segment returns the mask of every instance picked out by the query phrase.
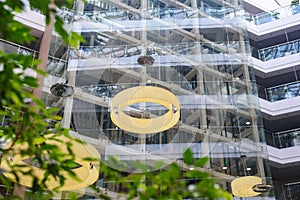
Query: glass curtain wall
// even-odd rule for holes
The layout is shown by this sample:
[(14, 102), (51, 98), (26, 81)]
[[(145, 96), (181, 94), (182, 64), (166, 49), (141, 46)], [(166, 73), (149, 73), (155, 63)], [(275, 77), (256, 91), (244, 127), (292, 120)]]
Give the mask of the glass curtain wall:
[(252, 175), (269, 181), (270, 176), (266, 162), (267, 154), (260, 114), (256, 87), (251, 65), (251, 54), (247, 37), (243, 11), (239, 0), (226, 1), (208, 0), (173, 1), (167, 0), (95, 0), (85, 4), (77, 0), (74, 12), (65, 12), (73, 17), (73, 30), (83, 35), (87, 42), (76, 49), (70, 49), (66, 76), (68, 83), (76, 88), (73, 97), (53, 99), (51, 105), (62, 106), (63, 125), (72, 128), (74, 135), (94, 145), (100, 152), (102, 161), (109, 165), (108, 156), (116, 156), (128, 165), (126, 169), (110, 166), (125, 173), (136, 172), (130, 164), (135, 160), (147, 165), (150, 170), (154, 170), (154, 163), (159, 160), (164, 161), (166, 167), (173, 161), (181, 163), (183, 151), (190, 147), (196, 158), (207, 156), (211, 159), (204, 168), (218, 178), (219, 184), (230, 191), (230, 182), (238, 177)]

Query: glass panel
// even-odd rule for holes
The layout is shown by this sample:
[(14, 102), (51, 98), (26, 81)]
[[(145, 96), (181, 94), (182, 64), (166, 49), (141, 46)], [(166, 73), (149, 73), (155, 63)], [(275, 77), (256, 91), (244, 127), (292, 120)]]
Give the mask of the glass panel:
[[(183, 1), (152, 1), (104, 1), (78, 6), (76, 19), (73, 23), (73, 29), (83, 35), (88, 42), (77, 49), (70, 49), (66, 75), (68, 83), (75, 87), (75, 95), (67, 99), (48, 97), (49, 105), (60, 105), (64, 125), (72, 128), (80, 137), (94, 144), (100, 152), (102, 161), (109, 165), (109, 156), (116, 156), (129, 166), (125, 169), (111, 166), (125, 175), (135, 171), (131, 161), (139, 161), (147, 165), (151, 171), (156, 160), (160, 160), (166, 163), (161, 169), (167, 167), (169, 163), (175, 160), (181, 162), (183, 153), (187, 148), (191, 148), (196, 158), (209, 156), (212, 161), (205, 166), (216, 175), (220, 182), (227, 183), (239, 176), (253, 175), (265, 178), (271, 176), (264, 171), (265, 167), (262, 157), (266, 156), (265, 145), (256, 89), (251, 61), (251, 52), (249, 42), (240, 39), (247, 35), (244, 23), (236, 23), (245, 18), (237, 11), (243, 12), (237, 1), (229, 1), (224, 4), (217, 1), (195, 1), (193, 6)], [(98, 183), (118, 192), (122, 189), (113, 183), (107, 183), (103, 177)], [(170, 120), (180, 112), (178, 119), (169, 127)], [(157, 125), (162, 129), (154, 129)], [(230, 185), (225, 186), (230, 190)], [(222, 169), (226, 166), (227, 170)]]
[(278, 9), (267, 12), (263, 12), (259, 14), (255, 15), (249, 14), (251, 13), (246, 13), (246, 20), (255, 24), (258, 25), (266, 23), (283, 18), (285, 17), (294, 15), (299, 13), (300, 11), (299, 4), (296, 3), (296, 4), (291, 3), (291, 5), (278, 8)]

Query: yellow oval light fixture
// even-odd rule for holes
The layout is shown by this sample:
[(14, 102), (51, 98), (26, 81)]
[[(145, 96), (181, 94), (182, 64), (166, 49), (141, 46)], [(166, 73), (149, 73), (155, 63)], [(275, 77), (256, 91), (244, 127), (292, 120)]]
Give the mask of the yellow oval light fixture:
[(233, 195), (237, 196), (238, 197), (252, 197), (261, 194), (260, 192), (255, 192), (253, 189), (253, 187), (259, 184), (262, 184), (262, 180), (260, 177), (252, 176), (244, 176), (246, 177), (241, 177), (237, 178), (231, 182), (231, 187)]
[[(129, 132), (140, 134), (148, 134), (160, 132), (167, 130), (174, 126), (178, 121), (180, 117), (180, 104), (178, 98), (174, 94), (167, 90), (159, 87), (149, 86), (139, 86), (137, 87), (130, 88), (122, 91), (112, 98), (110, 108), (110, 115), (111, 119), (116, 126), (120, 128)], [(139, 118), (133, 117), (124, 113), (124, 109), (134, 104), (138, 104), (139, 103), (152, 103), (157, 104), (163, 106), (168, 109), (166, 113), (160, 116), (156, 116), (153, 118)]]
[[(48, 144), (53, 144), (59, 146), (64, 153), (69, 153), (64, 143), (71, 142), (72, 144), (71, 148), (75, 156), (74, 162), (74, 166), (72, 171), (79, 180), (75, 179), (69, 175), (66, 171), (62, 171), (60, 175), (64, 176), (66, 179), (63, 186), (60, 185), (59, 178), (49, 177), (45, 184), (46, 186), (45, 190), (51, 190), (57, 187), (59, 191), (71, 191), (81, 189), (89, 186), (98, 180), (99, 172), (99, 160), (97, 163), (96, 161), (90, 162), (83, 159), (87, 158), (100, 159), (100, 155), (97, 149), (89, 144), (83, 144), (72, 140), (62, 135), (56, 137), (56, 139), (61, 141), (61, 142), (53, 140), (46, 140), (45, 142)], [(18, 144), (14, 144), (14, 150), (12, 153), (13, 156), (4, 156), (1, 165), (1, 169), (5, 170), (4, 174), (5, 176), (15, 182), (28, 187), (32, 187), (33, 179), (34, 176), (38, 178), (39, 183), (44, 177), (46, 170), (35, 165), (31, 162), (32, 158), (28, 156), (18, 154), (17, 152), (24, 148), (24, 145)], [(16, 181), (15, 176), (10, 172), (13, 168), (20, 180)], [(18, 168), (23, 171), (32, 171), (32, 174), (25, 174), (18, 172)], [(49, 134), (49, 137), (53, 136), (55, 134)], [(9, 148), (10, 144), (7, 145)]]

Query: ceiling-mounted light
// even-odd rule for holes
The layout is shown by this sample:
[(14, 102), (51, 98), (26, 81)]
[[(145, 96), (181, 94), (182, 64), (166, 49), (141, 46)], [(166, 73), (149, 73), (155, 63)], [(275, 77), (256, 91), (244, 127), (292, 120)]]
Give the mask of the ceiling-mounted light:
[(137, 61), (139, 65), (146, 66), (151, 66), (154, 62), (154, 58), (148, 55), (143, 55), (145, 56), (140, 56)]
[(265, 192), (270, 192), (273, 188), (273, 186), (269, 184), (256, 184), (258, 185), (254, 185), (252, 189), (253, 189), (253, 191), (262, 193)]
[(232, 194), (238, 197), (250, 197), (260, 195), (261, 193), (270, 192), (273, 188), (273, 186), (269, 184), (265, 183), (262, 183), (262, 178), (254, 176), (244, 176), (246, 177), (241, 177), (237, 178), (231, 182)]
[(257, 192), (253, 190), (253, 188), (255, 185), (262, 184), (262, 180), (260, 177), (252, 176), (247, 176), (243, 177), (240, 177), (235, 179), (231, 182), (232, 194), (238, 197), (252, 197), (261, 194), (260, 192)]
[[(113, 123), (118, 127), (129, 132), (140, 134), (150, 134), (164, 131), (171, 128), (176, 125), (179, 120), (180, 116), (180, 104), (178, 98), (174, 94), (167, 90), (159, 87), (147, 86), (139, 86), (126, 89), (120, 92), (112, 98), (110, 108), (110, 116)], [(162, 115), (156, 116), (152, 118), (140, 118), (134, 117), (125, 113), (124, 109), (138, 103), (151, 103), (160, 105), (166, 108), (168, 111)]]
[(61, 83), (57, 83), (53, 85), (52, 85), (50, 89), (50, 91), (53, 95), (61, 97), (68, 97), (73, 95), (74, 93), (74, 88), (71, 86), (67, 84)]

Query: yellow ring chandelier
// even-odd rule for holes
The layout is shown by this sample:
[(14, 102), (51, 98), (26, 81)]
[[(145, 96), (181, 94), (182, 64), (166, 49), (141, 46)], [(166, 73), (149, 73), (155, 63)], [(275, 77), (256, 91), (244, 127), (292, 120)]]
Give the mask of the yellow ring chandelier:
[[(55, 178), (51, 177), (45, 182), (48, 191), (58, 187), (58, 191), (71, 191), (76, 190), (87, 187), (92, 184), (98, 180), (99, 172), (99, 163), (95, 161), (91, 162), (84, 160), (84, 158), (94, 158), (95, 160), (100, 158), (100, 154), (92, 145), (88, 144), (82, 144), (78, 142), (70, 140), (70, 139), (64, 136), (58, 136), (57, 139), (63, 141), (61, 142), (50, 140), (45, 142), (50, 144), (54, 144), (60, 147), (62, 151), (66, 153), (68, 152), (66, 148), (63, 144), (67, 142), (72, 142), (72, 146), (71, 148), (75, 156), (74, 162), (77, 166), (72, 169), (76, 176), (79, 180), (72, 178), (67, 172), (63, 171), (60, 174), (66, 178), (64, 185), (60, 186), (59, 178), (53, 179)], [(13, 156), (7, 156), (3, 157), (1, 164), (1, 169), (6, 171), (4, 174), (5, 176), (15, 182), (17, 182), (14, 175), (9, 171), (13, 170), (11, 166), (15, 165), (14, 169), (19, 177), (18, 183), (28, 187), (32, 187), (33, 180), (33, 176), (37, 177), (39, 182), (44, 178), (44, 174), (46, 170), (33, 165), (29, 156), (19, 154), (18, 151), (19, 151), (26, 146), (20, 144), (16, 144), (12, 153)], [(32, 171), (32, 174), (25, 174), (18, 172), (18, 168), (20, 168), (20, 171)], [(53, 137), (53, 134), (48, 135)], [(10, 144), (6, 145), (9, 146)]]
[[(178, 98), (174, 94), (167, 90), (159, 87), (149, 86), (139, 86), (120, 91), (116, 96), (112, 98), (110, 108), (110, 115), (111, 119), (116, 126), (120, 128), (129, 132), (141, 134), (147, 134), (161, 132), (171, 128), (177, 123), (180, 117), (180, 104)], [(166, 113), (160, 116), (156, 116), (153, 118), (140, 118), (134, 117), (124, 113), (124, 109), (134, 104), (138, 104), (139, 103), (154, 103), (163, 106), (168, 109)]]
[(262, 184), (262, 180), (260, 177), (252, 176), (244, 176), (246, 177), (241, 177), (237, 178), (231, 182), (232, 194), (238, 197), (251, 197), (256, 196), (262, 194), (259, 192), (255, 192), (253, 189), (253, 187), (259, 184)]

